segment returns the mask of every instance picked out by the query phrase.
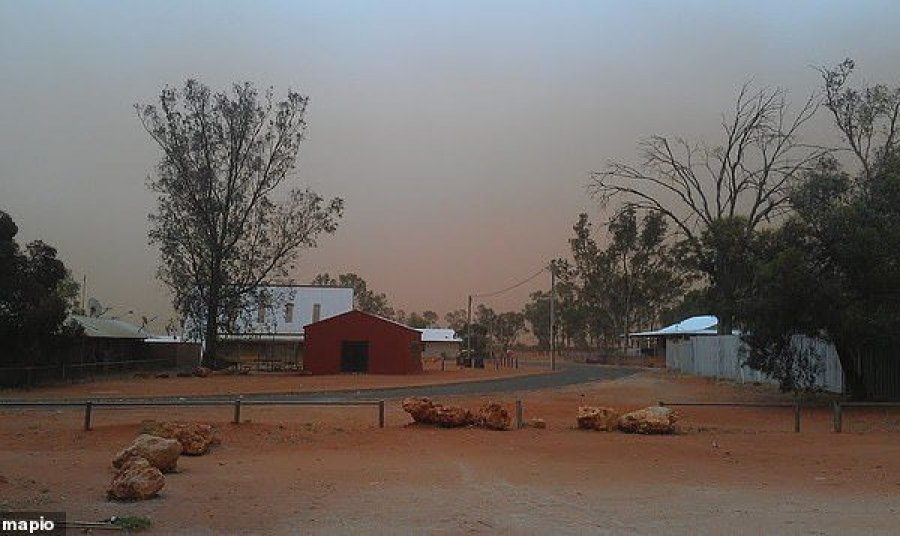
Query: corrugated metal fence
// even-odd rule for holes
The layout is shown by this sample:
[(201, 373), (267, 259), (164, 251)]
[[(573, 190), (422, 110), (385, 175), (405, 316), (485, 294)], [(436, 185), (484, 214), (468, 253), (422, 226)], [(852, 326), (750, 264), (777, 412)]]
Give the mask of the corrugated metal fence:
[[(666, 345), (666, 364), (668, 370), (688, 374), (708, 377), (732, 379), (741, 382), (778, 383), (774, 379), (743, 364), (746, 346), (737, 335), (719, 335), (717, 336), (694, 336), (682, 340), (668, 339)], [(840, 393), (844, 390), (843, 372), (834, 346), (827, 342), (806, 337), (797, 337), (794, 342), (804, 348), (812, 348), (820, 357), (820, 367), (817, 374), (816, 386), (826, 391)]]

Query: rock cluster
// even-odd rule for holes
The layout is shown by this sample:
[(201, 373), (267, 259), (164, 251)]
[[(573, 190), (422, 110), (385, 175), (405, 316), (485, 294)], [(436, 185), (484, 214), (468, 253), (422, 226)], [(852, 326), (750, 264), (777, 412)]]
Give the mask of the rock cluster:
[(120, 464), (107, 491), (108, 499), (123, 501), (142, 500), (156, 496), (165, 484), (165, 479), (161, 471), (152, 465), (147, 459), (140, 457), (133, 457)]
[(625, 414), (620, 417), (618, 421), (618, 426), (620, 430), (627, 433), (650, 434), (672, 434), (675, 430), (675, 423), (679, 416), (670, 408), (658, 406), (652, 406), (646, 408)]
[(505, 408), (496, 402), (490, 402), (481, 407), (477, 415), (467, 409), (457, 406), (437, 404), (426, 397), (411, 397), (403, 400), (402, 407), (417, 423), (438, 425), (444, 427), (458, 427), (474, 425), (495, 430), (505, 430), (509, 428), (511, 420), (509, 414)]
[(143, 458), (152, 466), (162, 472), (171, 472), (177, 469), (178, 458), (182, 451), (182, 446), (178, 441), (146, 434), (141, 434), (127, 447), (118, 453), (113, 461), (113, 467), (121, 469), (132, 458)]
[(602, 431), (614, 431), (617, 425), (618, 415), (614, 409), (606, 407), (583, 406), (578, 408), (578, 412), (576, 418), (578, 428)]

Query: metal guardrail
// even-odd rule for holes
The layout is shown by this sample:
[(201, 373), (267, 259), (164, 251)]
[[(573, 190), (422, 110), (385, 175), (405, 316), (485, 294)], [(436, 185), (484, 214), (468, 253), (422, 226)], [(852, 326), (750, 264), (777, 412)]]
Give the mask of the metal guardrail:
[(738, 407), (761, 408), (771, 407), (784, 408), (794, 408), (794, 432), (799, 434), (801, 427), (801, 404), (799, 400), (794, 403), (748, 403), (726, 402), (669, 402), (659, 401), (658, 405), (663, 407), (667, 406), (672, 407)]
[(109, 407), (118, 408), (141, 407), (229, 406), (234, 407), (233, 424), (240, 424), (241, 406), (378, 406), (378, 423), (380, 428), (384, 428), (385, 423), (384, 400), (324, 401), (280, 400), (247, 400), (239, 397), (233, 400), (178, 400), (166, 401), (162, 400), (130, 401), (126, 400), (118, 401), (97, 400), (75, 401), (0, 401), (0, 409), (21, 407), (26, 408), (73, 407), (84, 407), (84, 430), (88, 431), (92, 429), (92, 416), (94, 407)]
[(833, 431), (836, 433), (841, 433), (843, 426), (843, 408), (877, 408), (881, 407), (888, 408), (900, 408), (900, 402), (833, 402)]

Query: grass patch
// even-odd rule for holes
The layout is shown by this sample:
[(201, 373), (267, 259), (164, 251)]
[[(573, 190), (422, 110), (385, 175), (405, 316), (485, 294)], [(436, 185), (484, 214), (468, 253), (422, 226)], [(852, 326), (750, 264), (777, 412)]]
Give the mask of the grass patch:
[(152, 526), (152, 521), (150, 518), (142, 516), (126, 516), (122, 517), (117, 517), (112, 524), (125, 530), (136, 532), (147, 529)]

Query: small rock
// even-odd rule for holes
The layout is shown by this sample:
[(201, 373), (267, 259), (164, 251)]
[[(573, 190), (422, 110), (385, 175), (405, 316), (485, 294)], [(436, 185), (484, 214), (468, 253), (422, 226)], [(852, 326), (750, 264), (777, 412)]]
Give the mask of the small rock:
[(218, 435), (213, 427), (209, 424), (164, 422), (150, 420), (142, 422), (141, 433), (176, 440), (182, 445), (182, 454), (196, 456), (205, 454), (211, 445), (220, 443)]
[(617, 424), (618, 414), (614, 409), (607, 407), (601, 407), (583, 406), (578, 408), (578, 412), (576, 418), (578, 428), (601, 431), (615, 431)]
[(627, 433), (650, 434), (672, 434), (675, 430), (674, 425), (678, 418), (678, 416), (671, 408), (659, 406), (652, 406), (622, 415), (618, 422), (619, 429)]
[(162, 379), (168, 378), (171, 376), (167, 373), (159, 373), (155, 375), (155, 378)]
[(123, 501), (142, 500), (156, 496), (165, 484), (165, 479), (161, 471), (144, 458), (134, 457), (123, 463), (114, 477), (107, 491), (108, 499)]
[(210, 376), (209, 375), (211, 371), (207, 368), (202, 366), (198, 366), (193, 369), (193, 375), (197, 377), (206, 378), (204, 377)]
[(179, 441), (146, 434), (142, 434), (137, 437), (131, 445), (119, 452), (113, 461), (113, 467), (120, 468), (133, 458), (143, 458), (152, 466), (163, 472), (171, 472), (177, 469), (178, 458), (182, 451), (182, 447)]
[(488, 402), (480, 408), (476, 422), (478, 426), (493, 430), (506, 430), (510, 427), (511, 419), (507, 410), (501, 404), (494, 402)]
[(546, 423), (543, 419), (537, 418), (533, 418), (528, 421), (528, 426), (533, 428), (540, 429), (546, 429)]

